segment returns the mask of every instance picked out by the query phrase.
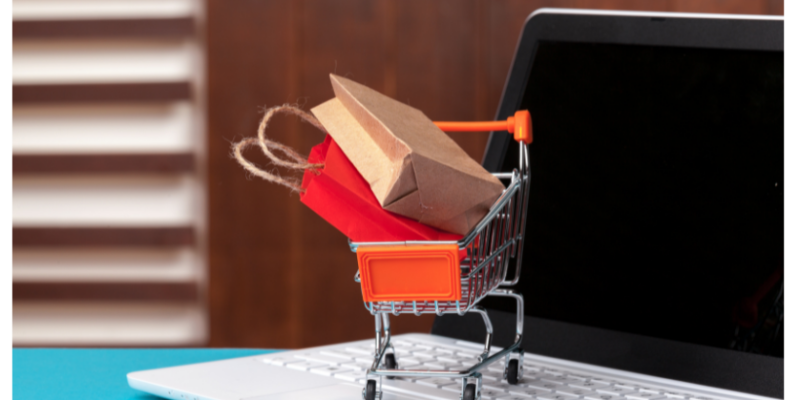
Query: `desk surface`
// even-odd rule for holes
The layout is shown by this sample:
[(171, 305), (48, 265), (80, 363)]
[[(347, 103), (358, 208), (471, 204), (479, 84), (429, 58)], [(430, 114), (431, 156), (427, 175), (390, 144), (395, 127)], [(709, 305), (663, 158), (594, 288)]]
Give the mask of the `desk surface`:
[(83, 400), (97, 399), (110, 400), (153, 400), (161, 399), (130, 388), (127, 383), (126, 374), (133, 371), (158, 368), (270, 353), (275, 350), (239, 349), (26, 349), (13, 349), (13, 399), (18, 400), (26, 400), (30, 399), (45, 400), (53, 399), (66, 400), (78, 399)]

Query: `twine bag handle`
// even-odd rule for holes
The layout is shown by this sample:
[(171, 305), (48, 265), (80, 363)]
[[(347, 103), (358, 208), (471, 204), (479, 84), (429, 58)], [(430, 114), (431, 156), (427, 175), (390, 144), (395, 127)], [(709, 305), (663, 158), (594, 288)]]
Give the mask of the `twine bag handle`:
[[(322, 168), (324, 164), (309, 163), (308, 160), (289, 147), (277, 142), (265, 138), (265, 131), (274, 115), (281, 113), (295, 115), (326, 133), (323, 125), (312, 115), (295, 106), (285, 104), (267, 109), (259, 124), (256, 138), (246, 138), (233, 145), (233, 154), (236, 160), (249, 172), (265, 180), (282, 185), (296, 192), (304, 192), (297, 180), (284, 178), (277, 174), (265, 171), (246, 159), (242, 153), (244, 149), (257, 144), (265, 155), (276, 165), (295, 170), (310, 170), (319, 175), (318, 168)], [(275, 153), (282, 153), (288, 160), (280, 159)]]

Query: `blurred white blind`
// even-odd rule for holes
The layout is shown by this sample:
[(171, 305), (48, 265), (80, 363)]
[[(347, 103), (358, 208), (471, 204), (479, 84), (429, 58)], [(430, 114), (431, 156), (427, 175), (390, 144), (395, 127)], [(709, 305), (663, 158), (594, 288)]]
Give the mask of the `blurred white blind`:
[(201, 6), (196, 0), (14, 0), (13, 84), (14, 88), (13, 131), (14, 174), (13, 187), (13, 213), (14, 235), (13, 278), (14, 282), (13, 341), (16, 346), (126, 346), (165, 346), (202, 345), (206, 339), (204, 234), (205, 192), (200, 174), (204, 150), (202, 49), (196, 36)]

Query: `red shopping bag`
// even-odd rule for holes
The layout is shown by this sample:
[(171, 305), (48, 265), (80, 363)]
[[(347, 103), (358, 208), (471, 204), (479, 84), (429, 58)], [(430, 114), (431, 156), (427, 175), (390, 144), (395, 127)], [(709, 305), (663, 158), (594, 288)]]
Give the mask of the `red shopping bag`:
[(425, 240), (459, 240), (461, 236), (436, 229), (413, 220), (390, 212), (383, 209), (368, 184), (332, 138), (328, 135), (322, 143), (312, 148), (308, 159), (309, 163), (325, 165), (322, 169), (305, 171), (301, 185), (300, 200), (324, 219), (335, 227), (354, 242)]

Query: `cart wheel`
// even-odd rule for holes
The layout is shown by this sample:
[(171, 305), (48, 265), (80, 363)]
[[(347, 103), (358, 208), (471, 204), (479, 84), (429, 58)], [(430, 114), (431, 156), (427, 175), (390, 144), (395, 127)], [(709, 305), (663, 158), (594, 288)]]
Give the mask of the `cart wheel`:
[[(387, 369), (392, 370), (397, 369), (397, 362), (393, 353), (389, 353), (384, 356), (384, 363), (385, 369)], [(396, 378), (392, 376), (388, 376), (385, 378), (390, 379), (394, 379)]]
[(517, 384), (519, 380), (519, 375), (518, 377), (519, 369), (519, 360), (513, 359), (509, 361), (507, 368), (507, 380), (509, 384)]
[(364, 400), (375, 400), (376, 398), (376, 384), (375, 380), (368, 380), (366, 386), (364, 390), (364, 395), (363, 396)]
[(384, 355), (384, 362), (386, 369), (397, 369), (397, 363), (395, 357), (395, 355), (391, 353)]
[(467, 384), (465, 388), (464, 393), (462, 400), (475, 400), (476, 398), (476, 385), (473, 383), (469, 384)]

